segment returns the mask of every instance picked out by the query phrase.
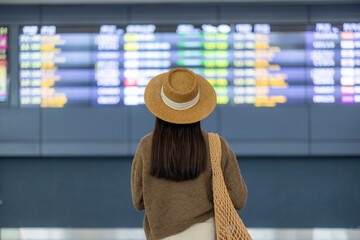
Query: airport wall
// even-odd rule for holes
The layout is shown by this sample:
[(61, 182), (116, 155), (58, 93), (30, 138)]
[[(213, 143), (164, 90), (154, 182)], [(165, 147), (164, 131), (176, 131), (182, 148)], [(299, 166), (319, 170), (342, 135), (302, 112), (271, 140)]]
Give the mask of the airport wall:
[[(46, 157), (42, 158), (0, 158), (0, 198), (2, 202), (0, 206), (0, 228), (41, 227), (83, 227), (87, 228), (142, 227), (143, 212), (139, 212), (133, 208), (131, 197), (130, 176), (132, 158), (53, 158)], [(239, 165), (248, 189), (248, 198), (245, 208), (239, 212), (245, 223), (248, 227), (257, 228), (261, 227), (274, 228), (360, 228), (360, 192), (359, 188), (360, 178), (360, 159), (345, 157), (319, 158), (315, 157), (277, 157), (256, 157), (252, 158), (238, 156)]]
[[(102, 108), (28, 109), (20, 108), (19, 98), (18, 59), (17, 54), (10, 54), (10, 78), (9, 101), (0, 105), (0, 228), (9, 227), (141, 227), (143, 214), (132, 207), (130, 189), (130, 173), (132, 158), (140, 138), (152, 130), (154, 119), (144, 106), (113, 108)], [(248, 108), (225, 106), (218, 106), (212, 115), (201, 124), (205, 130), (216, 132), (225, 137), (236, 154), (249, 192), (247, 206), (240, 213), (246, 225), (252, 227), (296, 228), (333, 227), (356, 228), (360, 226), (359, 214), (360, 210), (360, 128), (358, 123), (360, 119), (360, 108), (352, 106), (307, 106), (272, 108)], [(18, 53), (18, 31), (23, 24), (63, 24), (67, 25), (161, 23), (221, 23), (226, 22), (255, 23), (259, 22), (308, 24), (319, 22), (360, 22), (360, 4), (307, 5), (297, 4), (222, 4), (196, 5), (187, 4), (163, 4), (159, 5), (110, 5), (48, 6), (44, 5), (28, 6), (0, 6), (0, 23), (10, 27), (10, 51)]]

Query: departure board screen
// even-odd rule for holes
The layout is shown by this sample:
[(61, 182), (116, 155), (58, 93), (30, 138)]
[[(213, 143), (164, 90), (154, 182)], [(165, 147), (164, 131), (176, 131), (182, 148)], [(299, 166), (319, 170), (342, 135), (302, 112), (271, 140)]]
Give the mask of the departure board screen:
[(360, 23), (346, 23), (339, 25), (327, 23), (317, 23), (319, 24), (309, 26), (306, 35), (306, 47), (308, 50), (307, 58), (308, 74), (310, 81), (309, 96), (313, 97), (309, 100), (313, 103), (328, 104), (349, 104), (360, 103)]
[(0, 26), (0, 102), (3, 102), (7, 100), (8, 96), (8, 45), (8, 27), (2, 26)]
[[(286, 105), (353, 103), (358, 102), (359, 67), (358, 24), (353, 24), (333, 26), (325, 23), (313, 25), (275, 25), (262, 23), (260, 24), (223, 24), (219, 25), (203, 24), (155, 25), (151, 24), (118, 26), (112, 25), (82, 27), (54, 26), (23, 26), (19, 37), (20, 99), (21, 107), (52, 107), (59, 108), (71, 106), (123, 106), (144, 104), (143, 96), (145, 87), (152, 77), (176, 67), (186, 67), (205, 77), (216, 90), (218, 103), (240, 106), (271, 107)], [(331, 39), (336, 33), (337, 39)]]

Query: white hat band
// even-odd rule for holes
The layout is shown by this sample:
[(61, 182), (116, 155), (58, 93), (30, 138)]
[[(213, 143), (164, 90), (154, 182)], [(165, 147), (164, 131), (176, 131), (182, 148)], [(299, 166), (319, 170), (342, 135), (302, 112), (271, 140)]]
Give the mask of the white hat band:
[(173, 101), (166, 97), (165, 93), (164, 95), (163, 86), (161, 89), (161, 96), (164, 103), (171, 108), (177, 110), (184, 110), (188, 109), (192, 107), (199, 101), (200, 95), (200, 90), (197, 95), (194, 99), (193, 99), (187, 102), (182, 103), (178, 103)]

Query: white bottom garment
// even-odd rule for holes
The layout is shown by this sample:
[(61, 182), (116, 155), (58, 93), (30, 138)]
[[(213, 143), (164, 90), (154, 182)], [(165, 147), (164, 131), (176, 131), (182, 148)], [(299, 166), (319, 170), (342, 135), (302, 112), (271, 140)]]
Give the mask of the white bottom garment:
[(193, 225), (187, 229), (175, 235), (170, 236), (162, 239), (163, 240), (216, 240), (216, 234), (215, 221), (214, 217), (212, 217), (206, 221), (201, 223), (197, 223)]

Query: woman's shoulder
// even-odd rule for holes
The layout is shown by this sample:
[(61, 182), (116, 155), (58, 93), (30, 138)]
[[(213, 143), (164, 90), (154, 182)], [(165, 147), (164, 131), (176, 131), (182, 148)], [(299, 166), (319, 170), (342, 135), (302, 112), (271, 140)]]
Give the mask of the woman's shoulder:
[(139, 143), (139, 146), (143, 146), (143, 145), (145, 146), (150, 144), (151, 145), (153, 133), (152, 131), (151, 133), (149, 133), (143, 137), (142, 138)]
[(152, 132), (148, 134), (141, 138), (140, 142), (138, 144), (137, 151), (136, 149), (136, 154), (140, 154), (140, 155), (150, 150), (151, 149), (152, 137), (153, 133)]
[(218, 135), (221, 141), (222, 145), (227, 145), (227, 143), (224, 137), (220, 136), (221, 135), (215, 132), (207, 132), (203, 130), (201, 130), (203, 134), (203, 136), (207, 139), (208, 139), (208, 135), (209, 133), (213, 133)]

